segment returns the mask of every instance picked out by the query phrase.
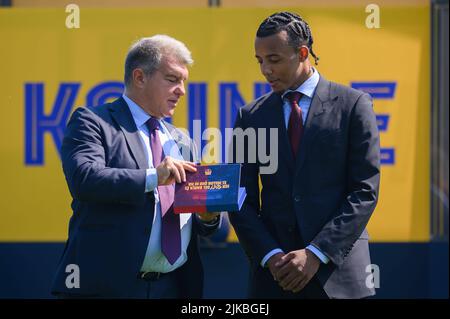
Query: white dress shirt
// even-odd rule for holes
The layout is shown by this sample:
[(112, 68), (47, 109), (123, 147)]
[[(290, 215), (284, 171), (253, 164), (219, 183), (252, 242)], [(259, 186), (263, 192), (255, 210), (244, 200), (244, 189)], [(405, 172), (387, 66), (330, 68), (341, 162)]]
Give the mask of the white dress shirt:
[[(172, 271), (183, 265), (187, 260), (187, 248), (190, 242), (192, 227), (192, 214), (180, 214), (181, 246), (181, 255), (173, 265), (170, 264), (161, 250), (161, 207), (157, 187), (157, 173), (154, 167), (152, 154), (150, 146), (150, 141), (149, 132), (145, 122), (152, 117), (147, 113), (138, 105), (125, 95), (122, 96), (128, 105), (137, 128), (148, 160), (148, 165), (145, 189), (142, 191), (149, 192), (154, 191), (155, 201), (154, 215), (151, 232), (147, 249), (141, 271), (146, 272), (160, 272), (164, 273)], [(160, 139), (164, 154), (171, 156), (173, 158), (183, 160), (183, 159), (175, 142), (167, 129), (159, 119), (160, 127), (157, 131)]]

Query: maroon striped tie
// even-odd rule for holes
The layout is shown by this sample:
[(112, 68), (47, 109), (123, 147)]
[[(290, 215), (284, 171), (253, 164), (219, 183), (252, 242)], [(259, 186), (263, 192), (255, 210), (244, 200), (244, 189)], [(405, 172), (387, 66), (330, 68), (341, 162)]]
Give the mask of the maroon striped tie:
[[(174, 185), (169, 185), (165, 186), (157, 186), (158, 190), (161, 209), (162, 222), (161, 225), (161, 250), (166, 257), (170, 264), (174, 264), (181, 254), (181, 244), (180, 221), (179, 215), (174, 213), (173, 207), (174, 197)], [(151, 118), (146, 122), (150, 135), (150, 143), (153, 159), (153, 164), (155, 168), (159, 165), (165, 156), (163, 152), (160, 139), (157, 130), (159, 130), (159, 122), (156, 118)]]
[(286, 97), (291, 107), (291, 113), (289, 118), (288, 127), (288, 134), (294, 159), (296, 158), (303, 133), (304, 129), (303, 125), (302, 114), (301, 108), (300, 108), (298, 103), (301, 97), (302, 97), (302, 93), (295, 91), (286, 94)]

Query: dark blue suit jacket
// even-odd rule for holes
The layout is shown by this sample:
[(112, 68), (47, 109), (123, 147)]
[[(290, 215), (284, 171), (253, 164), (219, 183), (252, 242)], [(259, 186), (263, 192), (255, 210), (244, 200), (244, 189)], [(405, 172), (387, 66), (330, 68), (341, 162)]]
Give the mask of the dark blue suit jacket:
[[(266, 150), (269, 150), (269, 128), (278, 128), (278, 170), (273, 174), (261, 174), (262, 189), (260, 193), (258, 182), (259, 168), (266, 165), (260, 162), (251, 163), (246, 153), (242, 171), (241, 184), (247, 188), (247, 197), (241, 212), (229, 215), (240, 242), (250, 260), (252, 271), (250, 282), (250, 297), (284, 296), (282, 290), (259, 264), (264, 256), (275, 248), (280, 248), (287, 252), (300, 249), (311, 243), (331, 259), (329, 264), (320, 266), (316, 277), (328, 297), (343, 298), (359, 298), (374, 294), (374, 290), (366, 287), (366, 268), (370, 263), (366, 226), (377, 202), (380, 176), (379, 163), (379, 134), (370, 96), (362, 92), (328, 81), (321, 76), (311, 104), (296, 162), (292, 154), (283, 115), (283, 103), (280, 94), (270, 93), (240, 109), (235, 124), (235, 128), (266, 128)], [(251, 149), (250, 145), (245, 145), (245, 151)], [(257, 137), (263, 133), (256, 131)]]
[[(56, 274), (51, 293), (75, 294), (89, 296), (135, 298), (144, 298), (146, 293), (142, 288), (142, 283), (138, 277), (144, 258), (150, 235), (154, 212), (154, 193), (144, 193), (146, 175), (147, 161), (141, 140), (130, 111), (122, 97), (112, 103), (92, 108), (78, 108), (73, 114), (68, 124), (62, 147), (62, 160), (64, 173), (73, 199), (72, 205), (73, 215), (70, 220), (68, 240)], [(179, 269), (183, 296), (187, 298), (198, 298), (202, 297), (203, 281), (203, 271), (197, 247), (197, 234), (207, 235), (213, 232), (219, 224), (209, 226), (201, 222), (194, 216), (193, 220), (192, 235), (188, 249), (188, 261)], [(195, 147), (191, 140), (170, 124), (165, 123), (186, 160), (195, 160)], [(67, 277), (66, 268), (68, 264), (76, 264), (80, 270), (80, 288), (67, 289), (65, 282)]]

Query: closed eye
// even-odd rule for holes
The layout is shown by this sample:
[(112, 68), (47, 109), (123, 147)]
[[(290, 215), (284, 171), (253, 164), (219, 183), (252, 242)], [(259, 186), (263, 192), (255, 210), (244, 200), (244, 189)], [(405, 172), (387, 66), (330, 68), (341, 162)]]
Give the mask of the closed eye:
[[(274, 64), (278, 63), (282, 60), (280, 59), (269, 59), (267, 62), (267, 63)], [(260, 59), (259, 61), (258, 59), (257, 64), (261, 65), (263, 63)]]

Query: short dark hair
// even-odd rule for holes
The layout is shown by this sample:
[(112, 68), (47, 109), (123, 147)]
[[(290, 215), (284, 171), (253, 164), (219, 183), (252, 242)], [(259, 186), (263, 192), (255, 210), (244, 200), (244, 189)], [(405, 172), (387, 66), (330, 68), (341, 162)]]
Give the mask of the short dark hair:
[(314, 52), (312, 47), (313, 41), (311, 30), (307, 22), (297, 14), (289, 12), (280, 12), (273, 14), (264, 20), (260, 25), (257, 31), (256, 37), (265, 37), (277, 34), (283, 30), (287, 32), (288, 38), (288, 45), (292, 46), (294, 49), (298, 49), (303, 45), (307, 46), (317, 65), (319, 59)]

